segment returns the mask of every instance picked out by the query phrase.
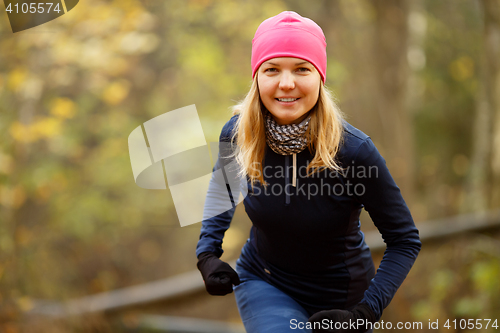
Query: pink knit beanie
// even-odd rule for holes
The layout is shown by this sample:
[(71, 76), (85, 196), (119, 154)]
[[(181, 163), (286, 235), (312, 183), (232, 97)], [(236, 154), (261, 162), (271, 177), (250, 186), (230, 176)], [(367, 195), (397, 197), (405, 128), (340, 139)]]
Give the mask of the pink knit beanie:
[(292, 11), (285, 11), (275, 16), (267, 19), (261, 23), (256, 32), (252, 42), (252, 55), (251, 64), (253, 77), (262, 63), (272, 58), (281, 57), (294, 57), (306, 60), (313, 64), (320, 74), (323, 82), (325, 84), (327, 63), (326, 46), (326, 40), (322, 30), (315, 22)]

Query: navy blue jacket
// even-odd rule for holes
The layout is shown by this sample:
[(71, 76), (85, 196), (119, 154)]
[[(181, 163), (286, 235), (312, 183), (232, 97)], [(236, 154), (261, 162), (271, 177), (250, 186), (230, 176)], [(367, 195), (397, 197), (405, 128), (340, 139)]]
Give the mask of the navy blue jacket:
[[(245, 209), (253, 224), (248, 241), (243, 248), (239, 262), (244, 268), (287, 293), (311, 313), (325, 309), (349, 309), (361, 301), (367, 303), (379, 319), (384, 308), (388, 305), (410, 270), (421, 248), (421, 242), (410, 212), (381, 155), (367, 135), (345, 122), (343, 141), (337, 159), (343, 168), (342, 172), (321, 171), (307, 178), (305, 169), (314, 156), (306, 149), (296, 155), (296, 169), (292, 168), (292, 155), (283, 156), (275, 153), (268, 147), (263, 164), (265, 180), (269, 186), (243, 184), (249, 192), (243, 200)], [(221, 257), (223, 235), (229, 226), (235, 210), (234, 206), (225, 212), (203, 220), (196, 254), (211, 252)], [(387, 248), (376, 274), (369, 249), (360, 230), (359, 214), (364, 206), (384, 239)], [(209, 211), (228, 190), (214, 182), (210, 184), (204, 210)], [(234, 116), (225, 124), (220, 137), (221, 145), (230, 142), (238, 116)], [(221, 148), (215, 170), (222, 168), (232, 161), (225, 146)], [(292, 173), (296, 174), (296, 186), (292, 186)]]

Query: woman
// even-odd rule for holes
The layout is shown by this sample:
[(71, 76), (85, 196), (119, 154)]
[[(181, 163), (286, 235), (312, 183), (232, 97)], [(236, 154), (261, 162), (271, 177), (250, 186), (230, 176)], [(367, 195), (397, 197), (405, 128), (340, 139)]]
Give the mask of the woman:
[[(235, 171), (225, 167), (236, 160), (241, 175), (246, 177), (244, 205), (253, 225), (248, 239), (236, 264), (236, 271), (220, 260), (223, 235), (233, 216), (234, 208), (203, 220), (200, 238), (197, 248), (198, 265), (210, 294), (223, 295), (235, 291), (238, 308), (247, 332), (359, 332), (371, 331), (370, 325), (377, 321), (412, 267), (421, 246), (417, 230), (407, 207), (382, 158), (368, 136), (346, 122), (324, 86), (326, 74), (326, 42), (321, 28), (312, 21), (293, 12), (285, 12), (264, 21), (257, 30), (252, 45), (252, 72), (254, 80), (249, 93), (222, 130), (220, 155), (215, 170), (225, 169), (227, 178), (236, 178)], [(376, 275), (369, 249), (360, 230), (359, 215), (363, 207), (367, 210), (388, 246)], [(227, 190), (212, 180), (207, 196), (206, 211), (213, 211)]]

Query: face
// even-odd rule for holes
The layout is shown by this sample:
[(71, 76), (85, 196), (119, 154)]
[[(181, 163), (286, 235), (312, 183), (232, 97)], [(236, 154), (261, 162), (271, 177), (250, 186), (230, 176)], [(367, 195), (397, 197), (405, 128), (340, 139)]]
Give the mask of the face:
[(263, 63), (258, 70), (257, 77), (261, 101), (274, 118), (278, 124), (282, 125), (286, 124), (299, 123), (307, 117), (307, 113), (311, 110), (318, 101), (321, 78), (320, 74), (312, 64), (302, 59), (287, 57), (280, 57), (271, 59)]

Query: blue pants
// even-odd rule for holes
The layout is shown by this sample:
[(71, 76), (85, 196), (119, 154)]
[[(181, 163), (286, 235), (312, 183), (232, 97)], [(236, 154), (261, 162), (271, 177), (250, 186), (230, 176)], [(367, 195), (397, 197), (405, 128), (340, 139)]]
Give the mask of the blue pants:
[(241, 284), (234, 287), (235, 296), (239, 312), (247, 333), (287, 333), (292, 332), (311, 333), (311, 330), (305, 328), (309, 316), (306, 310), (293, 299), (285, 293), (244, 269), (237, 263), (236, 270), (240, 278)]
[[(282, 291), (246, 270), (240, 265), (238, 260), (236, 266), (236, 270), (241, 281), (240, 285), (234, 287), (235, 296), (239, 312), (247, 333), (288, 333), (292, 332), (307, 333), (312, 333), (311, 329), (306, 328), (307, 323), (310, 316), (304, 308), (292, 298)], [(369, 330), (365, 333), (373, 333), (373, 330)]]

